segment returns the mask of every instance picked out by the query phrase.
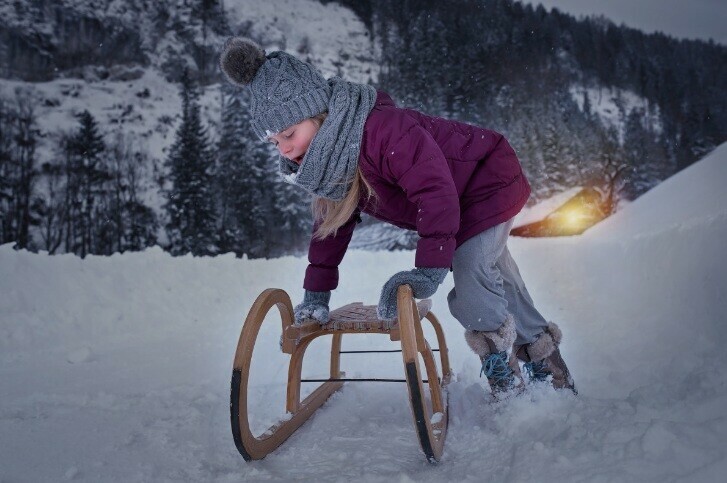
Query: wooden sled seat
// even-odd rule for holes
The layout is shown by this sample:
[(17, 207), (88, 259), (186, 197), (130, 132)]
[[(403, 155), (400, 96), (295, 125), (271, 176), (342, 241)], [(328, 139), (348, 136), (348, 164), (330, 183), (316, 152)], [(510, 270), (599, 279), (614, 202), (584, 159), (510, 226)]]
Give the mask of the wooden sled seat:
[[(377, 316), (377, 306), (373, 305), (364, 305), (360, 302), (355, 302), (331, 311), (329, 322), (321, 327), (325, 330), (350, 330), (354, 331), (363, 330), (372, 330), (387, 331), (392, 329), (392, 327), (398, 327), (398, 320), (388, 321), (379, 320)], [(420, 320), (425, 317), (431, 309), (431, 300), (427, 299), (416, 303)]]
[[(293, 324), (285, 329), (283, 340), (283, 351), (288, 353), (291, 349), (289, 343), (297, 345), (302, 338), (319, 332), (330, 333), (335, 331), (343, 333), (367, 332), (374, 333), (389, 333), (392, 341), (400, 340), (398, 319), (387, 321), (378, 319), (375, 305), (364, 305), (360, 302), (355, 302), (331, 311), (328, 323), (322, 325), (317, 321), (310, 319), (300, 324)], [(431, 300), (425, 299), (416, 303), (419, 320), (427, 316), (431, 309)]]
[[(345, 373), (340, 370), (341, 341), (344, 334), (388, 334), (391, 341), (400, 341), (405, 377), (402, 381), (407, 384), (416, 433), (423, 451), (430, 462), (438, 461), (442, 455), (448, 421), (446, 387), (451, 377), (446, 343), (441, 326), (431, 310), (431, 300), (415, 302), (407, 285), (398, 288), (397, 299), (398, 315), (394, 321), (380, 321), (376, 315), (376, 306), (366, 306), (359, 302), (350, 304), (331, 311), (329, 323), (322, 325), (313, 320), (294, 325), (292, 304), (287, 293), (279, 289), (266, 289), (255, 301), (242, 328), (233, 366), (231, 397), (231, 421), (233, 437), (238, 450), (246, 461), (262, 459), (280, 445), (312, 415), (332, 394), (343, 386)], [(248, 381), (252, 354), (260, 327), (267, 313), (273, 306), (277, 306), (281, 316), (282, 330), (280, 349), (290, 355), (286, 403), (286, 417), (257, 437), (251, 434), (247, 408)], [(330, 378), (322, 380), (301, 380), (302, 363), (306, 348), (316, 337), (331, 335)], [(435, 331), (438, 345), (441, 373), (437, 369), (432, 350), (424, 337), (421, 324), (426, 319)], [(300, 395), (301, 382), (324, 382), (301, 402)], [(419, 363), (419, 356), (424, 362), (424, 374)], [(429, 387), (428, 401), (423, 384)]]

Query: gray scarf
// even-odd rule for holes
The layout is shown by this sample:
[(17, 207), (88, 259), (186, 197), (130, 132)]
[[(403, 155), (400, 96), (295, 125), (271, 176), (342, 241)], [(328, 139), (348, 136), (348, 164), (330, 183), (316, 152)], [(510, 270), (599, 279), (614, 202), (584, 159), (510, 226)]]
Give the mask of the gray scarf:
[(349, 82), (335, 77), (328, 80), (332, 93), (328, 105), (328, 115), (313, 139), (300, 165), (281, 156), (279, 165), (281, 174), (286, 181), (302, 187), (307, 191), (317, 196), (337, 201), (342, 200), (348, 191), (355, 176), (365, 122), (375, 103), (376, 91), (373, 86)]

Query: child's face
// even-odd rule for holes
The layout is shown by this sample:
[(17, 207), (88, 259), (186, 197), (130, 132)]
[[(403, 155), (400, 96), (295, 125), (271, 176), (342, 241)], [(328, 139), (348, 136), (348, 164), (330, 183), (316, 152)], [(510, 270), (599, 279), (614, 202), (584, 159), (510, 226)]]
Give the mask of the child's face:
[(289, 127), (277, 134), (267, 138), (276, 145), (279, 151), (282, 156), (299, 164), (303, 161), (303, 158), (312, 140), (320, 127), (319, 124), (311, 119), (307, 119), (299, 123)]

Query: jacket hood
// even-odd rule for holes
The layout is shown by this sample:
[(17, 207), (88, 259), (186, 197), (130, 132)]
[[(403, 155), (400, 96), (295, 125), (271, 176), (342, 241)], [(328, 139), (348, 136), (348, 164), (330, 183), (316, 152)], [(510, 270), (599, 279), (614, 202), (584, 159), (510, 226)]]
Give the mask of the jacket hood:
[(381, 91), (377, 91), (376, 106), (383, 106), (396, 107), (396, 105), (392, 98), (385, 92)]

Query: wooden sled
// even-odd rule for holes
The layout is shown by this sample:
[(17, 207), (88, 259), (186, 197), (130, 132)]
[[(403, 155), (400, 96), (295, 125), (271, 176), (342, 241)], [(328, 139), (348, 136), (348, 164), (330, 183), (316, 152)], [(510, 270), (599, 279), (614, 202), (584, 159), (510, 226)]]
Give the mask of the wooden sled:
[[(446, 436), (448, 420), (446, 387), (451, 377), (446, 341), (440, 323), (430, 311), (431, 301), (425, 300), (415, 303), (409, 286), (403, 285), (397, 291), (398, 319), (392, 322), (378, 321), (375, 306), (365, 306), (360, 303), (350, 304), (330, 312), (330, 320), (325, 326), (311, 320), (298, 326), (294, 325), (293, 307), (287, 293), (279, 289), (266, 289), (255, 301), (243, 325), (234, 360), (231, 389), (231, 423), (233, 436), (237, 449), (246, 461), (261, 459), (278, 447), (295, 431), (336, 391), (347, 381), (396, 381), (389, 379), (346, 379), (340, 368), (341, 343), (343, 334), (388, 334), (391, 341), (400, 341), (406, 379), (397, 382), (405, 382), (408, 388), (415, 429), (422, 449), (428, 460), (434, 463), (441, 458)], [(286, 404), (287, 418), (272, 426), (260, 436), (251, 434), (248, 413), (248, 382), (252, 355), (260, 327), (267, 313), (273, 306), (277, 306), (282, 320), (281, 350), (290, 355)], [(306, 349), (314, 339), (326, 335), (332, 335), (330, 366), (330, 378), (321, 380), (301, 380), (302, 363)], [(436, 334), (442, 373), (439, 377), (433, 353), (438, 349), (431, 349), (423, 335), (421, 322), (425, 317), (432, 325)], [(320, 386), (301, 402), (300, 397), (301, 382), (323, 382)], [(418, 355), (422, 356), (426, 378), (424, 379)], [(423, 384), (428, 384), (430, 397), (426, 398)]]

